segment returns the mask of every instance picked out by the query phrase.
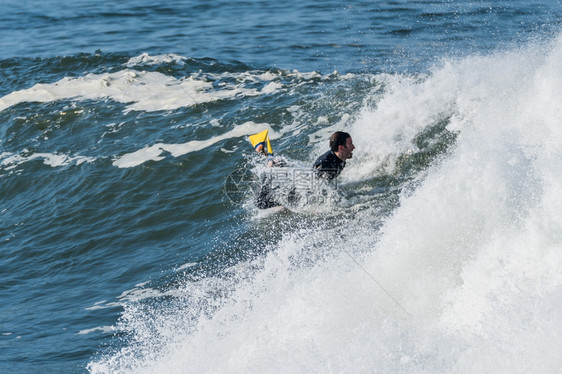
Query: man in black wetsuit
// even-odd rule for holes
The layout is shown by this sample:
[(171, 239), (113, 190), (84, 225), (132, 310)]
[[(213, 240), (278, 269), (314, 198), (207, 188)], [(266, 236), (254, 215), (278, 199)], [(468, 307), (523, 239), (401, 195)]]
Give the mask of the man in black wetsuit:
[(352, 158), (354, 147), (350, 134), (345, 132), (337, 131), (330, 138), (330, 150), (318, 158), (313, 165), (313, 167), (319, 176), (331, 182), (341, 173), (346, 164), (346, 160)]

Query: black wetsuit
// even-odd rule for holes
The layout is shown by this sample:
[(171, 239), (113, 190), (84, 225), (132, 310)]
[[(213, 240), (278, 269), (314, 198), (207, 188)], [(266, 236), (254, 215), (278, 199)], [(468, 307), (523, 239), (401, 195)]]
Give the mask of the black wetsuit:
[(328, 180), (331, 181), (338, 176), (344, 168), (346, 164), (346, 162), (337, 157), (334, 152), (330, 150), (318, 158), (313, 165), (313, 167), (317, 172), (319, 176)]

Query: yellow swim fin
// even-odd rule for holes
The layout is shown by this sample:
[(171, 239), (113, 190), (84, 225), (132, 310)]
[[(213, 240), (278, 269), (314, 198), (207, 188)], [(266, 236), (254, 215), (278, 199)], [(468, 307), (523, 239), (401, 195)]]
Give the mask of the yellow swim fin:
[(268, 131), (267, 129), (259, 133), (252, 135), (248, 136), (251, 142), (254, 147), (254, 149), (258, 147), (258, 146), (262, 144), (263, 144), (265, 148), (267, 145), (267, 154), (269, 155), (273, 155), (273, 151), (270, 142), (268, 135)]

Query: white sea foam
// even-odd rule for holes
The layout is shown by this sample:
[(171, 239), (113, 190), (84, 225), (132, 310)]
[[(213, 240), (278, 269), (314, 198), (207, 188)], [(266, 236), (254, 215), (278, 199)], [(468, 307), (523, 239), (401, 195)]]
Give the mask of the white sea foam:
[[(152, 72), (133, 70), (133, 67), (173, 62), (181, 64), (189, 58), (171, 54), (152, 56), (146, 53), (130, 59), (125, 65), (126, 69), (114, 73), (90, 74), (80, 77), (66, 77), (54, 83), (39, 83), (29, 88), (13, 92), (0, 98), (0, 111), (23, 102), (51, 102), (61, 100), (104, 100), (109, 99), (126, 104), (126, 111), (149, 111), (172, 110), (185, 107), (243, 96), (255, 96), (273, 93), (283, 88), (282, 84), (276, 81), (280, 75), (297, 76), (306, 81), (322, 76), (318, 73), (286, 72), (252, 72), (212, 74), (196, 73), (180, 79), (157, 72)], [(263, 89), (249, 88), (241, 84), (224, 82), (217, 88), (212, 83), (222, 79), (233, 79), (239, 83), (261, 81), (266, 83)]]
[(197, 265), (197, 263), (186, 263), (180, 266), (175, 269), (177, 271), (185, 270), (186, 269)]
[[(98, 100), (110, 99), (127, 105), (126, 110), (149, 111), (170, 110), (242, 96), (254, 96), (262, 94), (259, 90), (232, 84), (225, 84), (218, 90), (206, 76), (200, 75), (179, 79), (156, 72), (139, 71), (128, 69), (114, 73), (90, 74), (76, 78), (66, 77), (55, 83), (43, 83), (37, 84), (30, 88), (10, 93), (0, 99), (0, 112), (21, 102), (49, 102), (68, 99), (81, 100), (91, 99)], [(264, 93), (271, 93), (277, 86), (268, 85)]]
[(179, 144), (172, 144), (158, 143), (144, 148), (118, 157), (114, 160), (113, 165), (122, 168), (134, 167), (148, 161), (159, 161), (165, 158), (164, 153), (168, 152), (174, 157), (178, 157), (189, 153), (198, 151), (207, 148), (216, 143), (230, 138), (246, 136), (266, 129), (270, 129), (270, 138), (275, 139), (277, 135), (268, 124), (257, 124), (253, 122), (246, 122), (223, 134), (206, 140), (195, 140)]
[(187, 57), (181, 56), (174, 54), (168, 54), (152, 56), (147, 53), (144, 53), (140, 55), (132, 58), (124, 65), (131, 68), (140, 65), (156, 65), (164, 63), (171, 63), (184, 64), (184, 60), (185, 61), (189, 59)]
[(94, 328), (82, 330), (77, 333), (79, 335), (85, 335), (89, 334), (93, 332), (98, 332), (108, 333), (116, 331), (114, 330), (116, 329), (112, 326), (100, 326)]
[(401, 196), (400, 204), (379, 232), (374, 232), (373, 217), (362, 215), (335, 228), (298, 228), (286, 233), (270, 252), (250, 262), (236, 265), (219, 276), (187, 283), (177, 289), (184, 297), (159, 309), (127, 304), (122, 321), (123, 327), (132, 332), (130, 345), (88, 364), (91, 373), (183, 373), (273, 373), (380, 372), (447, 373), (496, 372), (500, 373), (559, 372), (562, 362), (559, 352), (562, 338), (562, 186), (562, 38), (551, 44), (448, 62), (420, 80), (403, 77), (385, 77), (388, 91), (351, 127), (360, 157), (346, 171), (359, 180), (366, 174), (360, 169), (366, 168), (372, 173), (382, 167), (392, 169), (392, 157), (408, 151), (412, 138), (442, 115), (448, 118), (450, 130), (459, 134), (448, 156), (421, 175), (417, 189)]
[(202, 103), (233, 97), (239, 94), (253, 95), (257, 93), (253, 90), (248, 90), (244, 92), (235, 87), (210, 91), (212, 84), (204, 80), (196, 80), (191, 77), (181, 80), (156, 72), (142, 72), (131, 70), (124, 70), (116, 73), (90, 74), (83, 77), (73, 78), (66, 78), (51, 84), (38, 84), (26, 90), (17, 91), (0, 98), (0, 111), (22, 102), (48, 102), (66, 99), (84, 100), (89, 99), (110, 99), (127, 104), (127, 110), (149, 111), (170, 110)]
[(91, 163), (95, 161), (95, 158), (82, 156), (73, 156), (57, 153), (34, 153), (28, 156), (6, 152), (5, 152), (0, 155), (0, 165), (6, 170), (10, 170), (24, 163), (37, 159), (42, 159), (44, 164), (53, 167), (58, 167), (72, 164), (79, 165), (86, 162)]

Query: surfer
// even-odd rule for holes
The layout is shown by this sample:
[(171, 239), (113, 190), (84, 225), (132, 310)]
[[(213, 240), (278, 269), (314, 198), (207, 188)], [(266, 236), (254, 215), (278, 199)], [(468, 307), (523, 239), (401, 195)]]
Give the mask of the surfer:
[(339, 175), (346, 165), (346, 160), (350, 159), (353, 155), (354, 145), (349, 133), (338, 131), (331, 135), (329, 143), (331, 149), (322, 155), (314, 162), (313, 166), (318, 176), (331, 182)]

